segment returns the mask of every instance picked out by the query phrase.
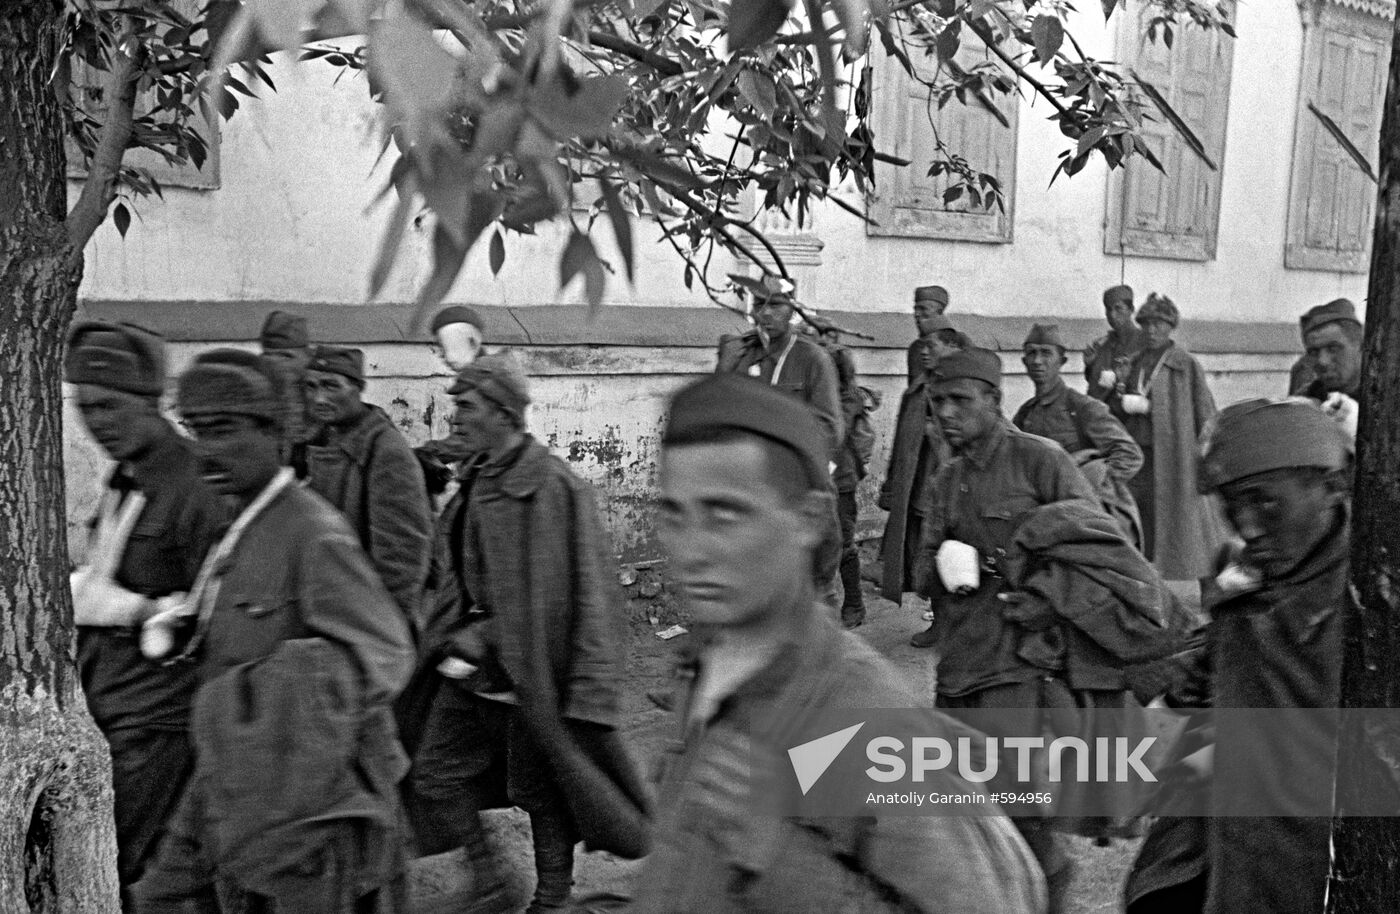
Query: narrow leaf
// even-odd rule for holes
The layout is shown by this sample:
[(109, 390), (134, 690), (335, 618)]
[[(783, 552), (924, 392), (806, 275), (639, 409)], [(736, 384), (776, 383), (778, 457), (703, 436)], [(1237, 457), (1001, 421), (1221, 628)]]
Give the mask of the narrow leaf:
[(600, 179), (599, 182), (617, 245), (621, 254), (629, 283), (635, 283), (635, 246), (630, 217), (615, 186), (607, 179)]
[(489, 264), (493, 276), (497, 276), (503, 266), (506, 254), (503, 235), (499, 228), (493, 235), (489, 247)]
[(1173, 109), (1159, 90), (1152, 84), (1130, 69), (1130, 74), (1174, 128), (1190, 150), (1213, 171), (1218, 171), (1218, 166), (1209, 155), (1201, 141), (1181, 116)]
[(448, 231), (439, 223), (434, 230), (432, 270), (429, 280), (420, 290), (417, 300), (417, 307), (413, 320), (413, 326), (417, 326), (427, 311), (439, 304), (450, 290), (462, 266), (467, 250), (452, 233)]
[(307, 17), (304, 0), (248, 0), (246, 5), (255, 22), (258, 33), (266, 45), (278, 50), (298, 46), (301, 42), (301, 29)]
[(1119, 4), (1120, 0), (1101, 0), (1101, 3), (1106, 22), (1110, 18)]
[(416, 198), (416, 184), (410, 175), (399, 190), (397, 202), (388, 222), (370, 277), (369, 298), (374, 299), (382, 290), (395, 261), (407, 226), (412, 219)]
[(741, 95), (766, 120), (771, 120), (777, 108), (777, 91), (772, 79), (766, 74), (746, 69), (737, 77), (737, 84)]
[(843, 45), (843, 56), (849, 61), (853, 61), (865, 53), (868, 41), (867, 19), (868, 7), (867, 0), (830, 0), (830, 5), (835, 9), (845, 34)]
[(559, 284), (561, 289), (583, 270), (585, 262), (592, 249), (592, 245), (586, 235), (574, 230), (571, 234), (569, 239), (561, 256), (559, 267)]
[(117, 203), (113, 209), (113, 222), (121, 237), (125, 238), (128, 229), (131, 221), (131, 215), (124, 203)]
[(1340, 127), (1334, 120), (1317, 108), (1313, 102), (1309, 100), (1308, 108), (1318, 119), (1331, 136), (1338, 142), (1363, 172), (1375, 183), (1380, 183), (1369, 162), (1361, 151), (1345, 134)]
[(409, 16), (402, 15), (377, 21), (370, 31), (369, 67), (376, 84), (384, 89), (385, 99), (397, 121), (406, 126), (416, 142), (424, 137), (432, 120), (447, 104), (452, 96), (457, 65), (453, 57), (439, 45), (427, 25)]

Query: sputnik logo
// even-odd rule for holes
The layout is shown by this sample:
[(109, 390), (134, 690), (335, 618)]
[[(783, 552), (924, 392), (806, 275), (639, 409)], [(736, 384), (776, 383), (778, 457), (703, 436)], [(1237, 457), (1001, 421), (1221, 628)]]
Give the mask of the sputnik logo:
[(790, 748), (788, 752), (802, 795), (806, 796), (811, 788), (841, 753), (864, 725), (863, 722)]

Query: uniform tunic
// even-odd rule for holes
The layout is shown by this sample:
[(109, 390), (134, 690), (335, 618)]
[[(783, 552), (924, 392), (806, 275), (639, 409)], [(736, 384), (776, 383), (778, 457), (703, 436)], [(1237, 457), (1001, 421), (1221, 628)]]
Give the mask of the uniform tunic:
[[(152, 855), (193, 763), (187, 732), (196, 679), (190, 666), (167, 667), (143, 657), (135, 629), (80, 626), (78, 630), (78, 665), (88, 709), (111, 746), (120, 880), (124, 887), (136, 881)], [(224, 524), (226, 513), (218, 496), (199, 476), (197, 460), (188, 442), (171, 428), (131, 467), (119, 467), (108, 480), (107, 490), (123, 495), (139, 490), (148, 501), (128, 540), (114, 577), (124, 589), (153, 598), (190, 590), (204, 557)]]
[(1143, 455), (1138, 445), (1104, 404), (1069, 388), (1061, 378), (1045, 392), (1035, 395), (1018, 409), (1012, 423), (1025, 432), (1053, 440), (1074, 457), (1088, 477), (1091, 472), (1098, 476), (1098, 487), (1106, 510), (1120, 522), (1132, 543), (1140, 541), (1140, 522), (1129, 484), (1142, 467)]
[(883, 575), (881, 593), (886, 599), (899, 603), (904, 592), (916, 590), (918, 584), (913, 575), (924, 511), (922, 500), (927, 480), (946, 461), (948, 448), (936, 423), (931, 419), (926, 374), (920, 361), (918, 371), (901, 397), (887, 471), (879, 495), (879, 506), (889, 512), (881, 544)]
[[(1044, 671), (1017, 656), (1023, 629), (1003, 618), (998, 593), (1008, 588), (996, 563), (1010, 551), (1019, 521), (1034, 507), (1058, 501), (1081, 498), (1097, 508), (1100, 499), (1065, 451), (1048, 440), (1019, 431), (1001, 417), (989, 433), (940, 469), (930, 482), (925, 501), (927, 509), (917, 574), (923, 591), (934, 600), (936, 642), (939, 649), (938, 686), (939, 696), (963, 696), (996, 686), (1025, 682), (1041, 677)], [(980, 588), (969, 596), (946, 593), (935, 569), (934, 558), (944, 539), (954, 539), (976, 547), (983, 560)]]
[[(1114, 330), (1095, 340), (1084, 350), (1083, 359), (1089, 395), (1101, 401), (1109, 402), (1116, 399), (1121, 391), (1119, 385), (1127, 380), (1126, 375), (1134, 358), (1145, 344), (1140, 330), (1133, 328), (1123, 335)], [(1101, 383), (1102, 373), (1111, 369), (1117, 376), (1115, 385), (1105, 385)]]
[[(759, 722), (772, 720), (788, 726), (825, 708), (912, 708), (917, 706), (895, 670), (861, 640), (834, 627), (819, 608), (792, 626), (793, 640), (757, 672), (717, 694), (701, 696), (706, 658), (681, 705), (682, 738), (671, 744), (660, 793), (664, 800), (655, 829), (655, 848), (639, 878), (632, 914), (771, 914), (825, 911), (915, 914), (1036, 914), (1045, 910), (1045, 887), (1035, 862), (1007, 819), (999, 815), (892, 815), (819, 819), (780, 818), (755, 812), (749, 791), (773, 778), (792, 775), (784, 743)], [(930, 714), (930, 733), (939, 731), (941, 716)]]

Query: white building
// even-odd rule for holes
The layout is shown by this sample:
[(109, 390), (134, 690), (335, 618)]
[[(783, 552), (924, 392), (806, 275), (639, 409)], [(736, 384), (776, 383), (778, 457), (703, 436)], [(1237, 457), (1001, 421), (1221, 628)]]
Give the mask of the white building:
[[(1172, 48), (1144, 41), (1142, 13), (1118, 11), (1106, 26), (1096, 4), (1070, 25), (1089, 55), (1125, 61), (1160, 88), (1200, 135), (1218, 169), (1210, 170), (1164, 126), (1153, 142), (1167, 175), (1134, 158), (1128, 171), (1109, 175), (1098, 157), (1080, 174), (1048, 183), (1067, 141), (1047, 118), (1050, 108), (1030, 94), (1002, 103), (1009, 129), (982, 108), (951, 105), (930, 117), (925, 97), (881, 54), (873, 59), (876, 147), (915, 162), (906, 170), (880, 165), (877, 197), (863, 202), (852, 186), (841, 193), (880, 222), (871, 227), (829, 205), (801, 228), (768, 218), (804, 301), (877, 338), (855, 352), (864, 380), (887, 394), (876, 424), (887, 441), (903, 377), (912, 287), (937, 282), (952, 291), (951, 317), (980, 343), (1000, 347), (1009, 374), (1008, 410), (1029, 394), (1015, 352), (1032, 320), (1057, 320), (1075, 346), (1102, 332), (1100, 291), (1119, 282), (1172, 296), (1186, 318), (1177, 339), (1202, 358), (1221, 404), (1248, 395), (1284, 392), (1287, 370), (1300, 349), (1296, 319), (1304, 309), (1339, 296), (1364, 301), (1376, 188), (1309, 109), (1315, 106), (1374, 159), (1389, 56), (1391, 0), (1261, 0), (1237, 5), (1237, 39), (1192, 28), (1178, 32)], [(446, 429), (445, 373), (409, 326), (409, 306), (363, 303), (385, 209), (367, 209), (383, 184), (375, 110), (362, 79), (332, 83), (328, 70), (308, 64), (275, 69), (278, 92), (244, 106), (218, 139), (217, 173), (166, 179), (165, 201), (144, 201), (125, 241), (108, 222), (89, 244), (83, 294), (87, 314), (137, 320), (176, 341), (177, 361), (210, 344), (254, 339), (265, 312), (278, 307), (307, 314), (317, 340), (366, 347), (372, 378), (366, 396), (394, 412), (415, 441)], [(686, 377), (710, 370), (717, 334), (736, 327), (736, 319), (684, 288), (679, 261), (651, 227), (640, 227), (637, 286), (613, 276), (604, 309), (590, 319), (579, 289), (556, 290), (562, 229), (509, 238), (506, 266), (492, 278), (483, 244), (474, 252), (447, 301), (486, 306), (489, 342), (521, 347), (536, 384), (535, 430), (600, 486), (621, 552), (639, 557), (650, 553), (649, 495), (664, 397)], [(1007, 188), (1006, 212), (989, 215), (943, 207), (941, 185), (925, 177), (934, 127), (947, 143)], [(86, 515), (100, 481), (99, 457), (70, 421), (70, 515)], [(382, 300), (408, 303), (427, 274), (426, 234), (410, 238)], [(877, 452), (877, 471), (862, 489), (871, 526), (882, 522), (872, 499), (886, 457)], [(611, 234), (594, 232), (605, 258)]]

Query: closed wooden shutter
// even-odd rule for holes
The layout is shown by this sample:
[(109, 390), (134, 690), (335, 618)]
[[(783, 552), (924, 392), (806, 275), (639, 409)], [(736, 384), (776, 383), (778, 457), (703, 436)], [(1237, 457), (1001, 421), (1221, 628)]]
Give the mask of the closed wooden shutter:
[(1207, 31), (1193, 25), (1175, 27), (1172, 48), (1168, 48), (1160, 32), (1155, 42), (1145, 39), (1148, 24), (1157, 11), (1136, 3), (1120, 28), (1120, 56), (1144, 79), (1152, 83), (1196, 134), (1217, 166), (1213, 171), (1190, 149), (1164, 117), (1148, 104), (1154, 119), (1144, 122), (1144, 141), (1165, 167), (1163, 173), (1138, 156), (1110, 175), (1105, 252), (1189, 260), (1209, 260), (1215, 257), (1234, 39), (1217, 30)]
[[(1013, 236), (1017, 103), (1014, 95), (988, 99), (1005, 115), (1010, 126), (1005, 126), (975, 98), (969, 97), (965, 105), (952, 98), (941, 110), (930, 100), (928, 87), (909, 77), (896, 59), (877, 52), (873, 102), (875, 148), (912, 162), (904, 167), (877, 162), (874, 190), (868, 202), (868, 214), (879, 224), (866, 226), (869, 236), (913, 237), (1009, 244)], [(928, 170), (936, 155), (936, 137), (941, 138), (951, 152), (964, 157), (975, 171), (993, 175), (1000, 182), (1004, 196), (1004, 211), (971, 207), (967, 197), (945, 204), (944, 194), (952, 181), (946, 176), (929, 177)], [(963, 31), (963, 45), (955, 59), (965, 68), (987, 61), (988, 53), (976, 38)], [(938, 74), (935, 57), (916, 59), (922, 78), (934, 82)]]
[(1309, 103), (1327, 115), (1376, 168), (1380, 125), (1389, 52), (1388, 20), (1371, 12), (1328, 4), (1318, 7), (1305, 39), (1303, 77), (1299, 96), (1285, 265), (1291, 268), (1364, 273), (1369, 268), (1369, 251), (1377, 187), (1309, 108)]

